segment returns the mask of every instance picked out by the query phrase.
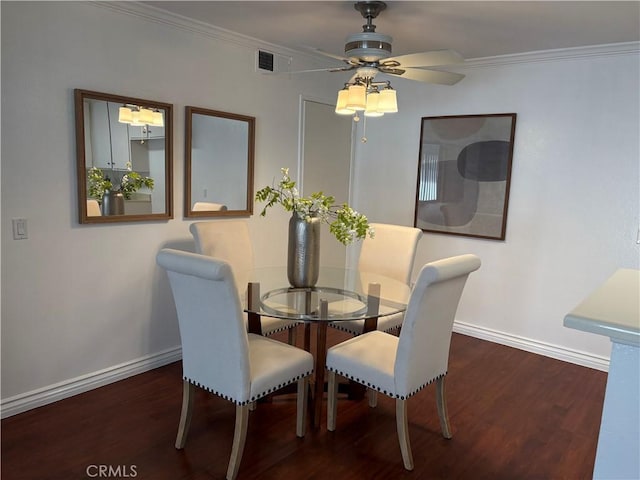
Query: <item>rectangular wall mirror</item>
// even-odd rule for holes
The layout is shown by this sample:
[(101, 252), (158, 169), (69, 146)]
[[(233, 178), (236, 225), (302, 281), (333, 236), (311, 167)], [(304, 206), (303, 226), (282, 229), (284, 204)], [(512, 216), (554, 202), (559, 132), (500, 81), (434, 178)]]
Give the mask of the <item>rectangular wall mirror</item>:
[(247, 116), (188, 106), (185, 113), (186, 124), (185, 141), (185, 217), (238, 216), (253, 214), (253, 182), (255, 127), (255, 118)]
[(106, 223), (173, 219), (172, 202), (172, 104), (76, 89), (75, 98), (78, 195), (79, 223)]

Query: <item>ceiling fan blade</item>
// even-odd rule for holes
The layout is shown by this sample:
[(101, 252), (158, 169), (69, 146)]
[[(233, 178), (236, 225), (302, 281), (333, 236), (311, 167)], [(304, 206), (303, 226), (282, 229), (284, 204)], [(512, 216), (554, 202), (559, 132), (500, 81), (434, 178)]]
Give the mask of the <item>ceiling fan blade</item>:
[(409, 67), (424, 67), (446, 65), (464, 62), (464, 58), (457, 52), (453, 50), (438, 50), (427, 52), (410, 54), (394, 57), (386, 58), (380, 62), (383, 65), (393, 62), (398, 62), (402, 68)]
[(311, 69), (292, 71), (286, 71), (280, 72), (286, 74), (294, 74), (314, 72), (336, 72), (349, 71), (358, 67), (352, 65), (351, 66), (337, 67), (331, 67), (315, 69)]
[(454, 85), (465, 77), (465, 75), (451, 72), (407, 68), (402, 74), (394, 73), (393, 70), (385, 72), (384, 70), (381, 70), (383, 73), (397, 77), (429, 83), (447, 85)]
[(355, 65), (361, 62), (355, 62), (351, 59), (347, 57), (330, 53), (315, 47), (305, 46), (303, 48), (312, 52), (331, 58), (341, 61), (350, 65)]

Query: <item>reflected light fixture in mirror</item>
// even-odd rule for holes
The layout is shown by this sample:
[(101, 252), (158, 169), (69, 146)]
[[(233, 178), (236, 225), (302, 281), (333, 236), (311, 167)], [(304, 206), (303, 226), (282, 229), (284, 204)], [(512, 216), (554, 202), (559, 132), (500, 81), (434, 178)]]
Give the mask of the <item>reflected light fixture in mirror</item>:
[(164, 121), (162, 113), (157, 109), (144, 108), (137, 105), (125, 105), (119, 108), (119, 116), (118, 120), (120, 123), (124, 123), (136, 126), (146, 126), (144, 125), (153, 126), (164, 127)]

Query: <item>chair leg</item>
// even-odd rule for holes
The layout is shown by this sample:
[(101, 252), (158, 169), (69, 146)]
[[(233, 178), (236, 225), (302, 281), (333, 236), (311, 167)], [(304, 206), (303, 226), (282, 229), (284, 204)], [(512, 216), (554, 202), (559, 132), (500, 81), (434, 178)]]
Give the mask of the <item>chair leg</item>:
[(296, 430), (296, 435), (301, 438), (305, 436), (306, 424), (307, 400), (308, 381), (308, 377), (304, 377), (298, 380), (297, 389), (297, 407)]
[(194, 387), (191, 383), (186, 380), (183, 380), (183, 393), (181, 413), (178, 431), (175, 444), (175, 449), (180, 449), (184, 448), (192, 416)]
[(232, 449), (226, 476), (226, 480), (234, 480), (237, 476), (243, 453), (246, 437), (248, 422), (248, 418), (249, 410), (248, 405), (237, 405), (236, 409), (235, 428)]
[(452, 438), (448, 415), (446, 400), (445, 381), (445, 376), (436, 379), (436, 398), (438, 414), (443, 436), (448, 439)]
[(293, 327), (288, 329), (288, 344), (291, 345), (295, 345), (296, 335), (296, 328), (295, 326)]
[(377, 391), (370, 388), (367, 390), (368, 400), (369, 407), (374, 408), (377, 406)]
[(329, 371), (327, 393), (327, 431), (335, 431), (337, 408), (337, 389), (338, 385), (336, 379), (336, 373), (332, 371)]
[(405, 469), (409, 470), (413, 470), (414, 466), (411, 449), (408, 431), (407, 410), (406, 406), (407, 400), (396, 399), (396, 420), (398, 437), (404, 465)]

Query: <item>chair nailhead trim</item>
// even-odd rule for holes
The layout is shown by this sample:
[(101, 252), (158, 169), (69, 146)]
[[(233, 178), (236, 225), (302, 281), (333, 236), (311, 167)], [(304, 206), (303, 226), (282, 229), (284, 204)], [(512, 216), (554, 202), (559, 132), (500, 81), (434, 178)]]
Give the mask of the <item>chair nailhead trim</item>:
[(258, 400), (263, 397), (301, 379), (310, 376), (313, 372), (313, 368), (305, 373), (297, 376), (289, 381), (278, 385), (256, 395), (252, 396), (250, 400), (243, 401), (239, 401), (229, 396), (207, 387), (183, 375), (183, 379), (196, 386), (216, 395), (237, 405), (243, 406)]
[[(357, 332), (358, 331), (341, 326), (342, 322), (335, 322), (333, 323), (329, 323), (329, 327), (345, 332), (352, 334), (355, 337), (363, 334), (365, 332), (361, 331)], [(381, 331), (385, 333), (389, 333), (400, 329), (402, 326), (394, 326), (389, 328)], [(363, 324), (363, 330), (364, 328), (364, 322)]]
[(399, 395), (388, 392), (382, 388), (368, 382), (363, 381), (356, 377), (345, 373), (336, 369), (327, 366), (327, 369), (337, 374), (359, 383), (384, 394), (392, 398), (400, 399), (405, 400), (412, 396), (421, 390), (425, 387), (437, 380), (446, 376), (448, 372), (437, 376), (423, 384), (413, 391), (406, 395)]
[(282, 332), (283, 331), (288, 330), (294, 327), (296, 325), (295, 324), (292, 326), (286, 326), (280, 327), (274, 330), (270, 330), (266, 333), (262, 335), (264, 336), (270, 336), (276, 333)]

